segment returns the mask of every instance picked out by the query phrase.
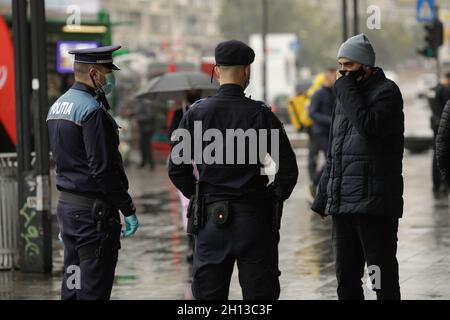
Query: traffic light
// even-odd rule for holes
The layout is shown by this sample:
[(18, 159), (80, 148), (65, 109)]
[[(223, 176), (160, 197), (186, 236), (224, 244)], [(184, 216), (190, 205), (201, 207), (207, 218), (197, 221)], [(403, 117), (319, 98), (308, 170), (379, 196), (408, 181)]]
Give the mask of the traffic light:
[(424, 26), (425, 34), (425, 47), (419, 50), (418, 49), (418, 53), (426, 57), (433, 58), (437, 58), (438, 52), (439, 47), (443, 44), (443, 24), (439, 19), (435, 19), (432, 23)]

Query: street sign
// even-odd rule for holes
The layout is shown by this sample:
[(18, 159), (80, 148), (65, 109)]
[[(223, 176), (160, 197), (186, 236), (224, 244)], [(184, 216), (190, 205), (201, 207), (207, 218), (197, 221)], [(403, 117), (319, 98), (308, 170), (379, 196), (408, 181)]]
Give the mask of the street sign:
[(417, 0), (416, 7), (416, 20), (419, 22), (433, 22), (436, 18), (436, 12), (435, 1), (433, 0)]

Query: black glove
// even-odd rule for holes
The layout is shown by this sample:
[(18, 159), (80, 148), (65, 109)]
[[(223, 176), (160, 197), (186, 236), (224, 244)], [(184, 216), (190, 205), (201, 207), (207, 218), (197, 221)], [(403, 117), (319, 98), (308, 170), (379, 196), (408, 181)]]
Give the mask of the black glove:
[(279, 230), (281, 226), (281, 221), (283, 208), (283, 204), (284, 200), (282, 196), (282, 191), (281, 187), (277, 187), (273, 184), (275, 183), (270, 183), (267, 187), (269, 191), (270, 197), (272, 201), (274, 207), (273, 208), (273, 222), (276, 230)]
[(281, 202), (285, 200), (283, 197), (282, 187), (280, 186), (275, 186), (274, 182), (271, 182), (267, 187), (270, 195), (274, 201), (281, 201)]

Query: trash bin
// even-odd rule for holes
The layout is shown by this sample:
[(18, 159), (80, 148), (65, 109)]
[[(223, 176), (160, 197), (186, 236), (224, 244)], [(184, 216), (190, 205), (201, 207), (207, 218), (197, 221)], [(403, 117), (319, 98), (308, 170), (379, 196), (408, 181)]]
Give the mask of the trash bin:
[(15, 267), (15, 259), (18, 253), (18, 194), (17, 171), (17, 155), (14, 153), (0, 153), (0, 270), (9, 270)]

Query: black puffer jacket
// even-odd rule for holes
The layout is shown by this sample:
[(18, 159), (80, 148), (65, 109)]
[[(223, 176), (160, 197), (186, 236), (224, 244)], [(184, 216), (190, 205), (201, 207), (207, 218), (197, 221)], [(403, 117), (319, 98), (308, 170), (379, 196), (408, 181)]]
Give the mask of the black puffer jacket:
[(373, 75), (365, 81), (358, 85), (350, 78), (346, 76), (340, 78), (335, 85), (337, 104), (334, 112), (326, 167), (320, 181), (318, 194), (312, 206), (312, 210), (325, 215), (348, 214), (369, 214), (401, 217), (403, 212), (403, 187), (402, 164), (404, 145), (404, 125), (403, 102), (401, 92), (395, 83), (386, 78), (382, 69), (376, 68)]
[(436, 137), (436, 155), (439, 169), (440, 169), (442, 176), (448, 185), (450, 185), (450, 99), (444, 107), (439, 125), (438, 133)]

